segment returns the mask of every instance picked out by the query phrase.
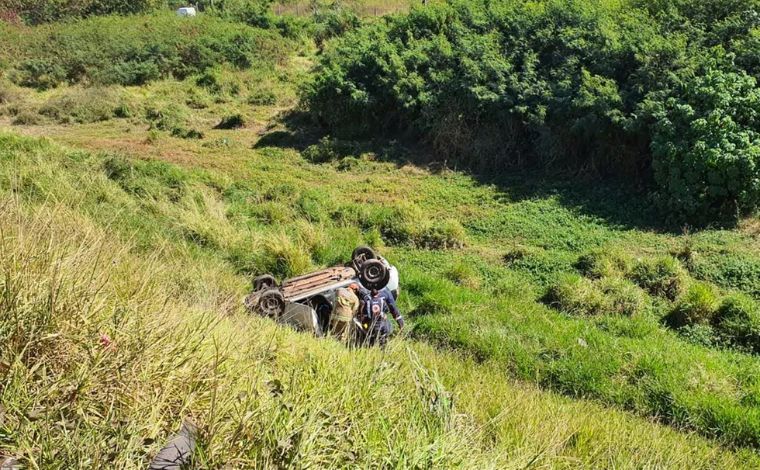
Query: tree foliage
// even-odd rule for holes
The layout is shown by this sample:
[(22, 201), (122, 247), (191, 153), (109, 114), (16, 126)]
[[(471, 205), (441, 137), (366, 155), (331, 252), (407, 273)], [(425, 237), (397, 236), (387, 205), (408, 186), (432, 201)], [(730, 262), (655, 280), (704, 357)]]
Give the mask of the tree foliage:
[(601, 174), (633, 175), (655, 183), (653, 194), (673, 220), (705, 223), (751, 212), (758, 206), (757, 88), (758, 2), (725, 0), (661, 2), (591, 2), (583, 0), (548, 0), (532, 2), (478, 0), (430, 6), (362, 27), (333, 42), (320, 59), (315, 79), (304, 89), (304, 101), (317, 121), (338, 136), (366, 136), (377, 132), (402, 133), (428, 141), (443, 159), (460, 162), (480, 171), (526, 166), (581, 169)]

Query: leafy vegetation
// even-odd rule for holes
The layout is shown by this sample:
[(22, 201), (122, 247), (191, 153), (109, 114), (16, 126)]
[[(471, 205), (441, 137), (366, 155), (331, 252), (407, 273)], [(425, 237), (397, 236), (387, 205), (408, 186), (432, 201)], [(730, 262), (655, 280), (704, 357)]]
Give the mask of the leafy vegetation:
[(8, 19), (17, 17), (30, 24), (38, 24), (73, 18), (79, 18), (97, 15), (122, 14), (131, 14), (147, 12), (165, 5), (165, 0), (33, 0), (29, 1), (19, 0), (7, 0), (0, 8), (0, 13), (4, 13)]
[(431, 144), (441, 160), (456, 162), (481, 171), (526, 167), (586, 169), (600, 174), (629, 175), (655, 179), (651, 195), (674, 221), (700, 224), (737, 219), (756, 210), (760, 201), (760, 146), (756, 132), (759, 107), (757, 77), (760, 69), (745, 48), (756, 41), (756, 16), (743, 14), (757, 8), (756, 2), (708, 2), (712, 7), (703, 9), (701, 0), (668, 4), (657, 2), (589, 2), (577, 0), (550, 0), (537, 3), (465, 1), (419, 9), (366, 26), (342, 38), (321, 57), (314, 80), (304, 92), (304, 100), (316, 120), (338, 136), (365, 136), (381, 132), (421, 137)]
[(190, 21), (167, 14), (133, 17), (96, 17), (78, 21), (39, 26), (32, 29), (6, 26), (0, 29), (0, 42), (13, 44), (13, 48), (0, 54), (8, 69), (7, 75), (19, 85), (44, 89), (67, 83), (139, 85), (166, 77), (184, 78), (223, 63), (239, 68), (246, 68), (255, 63), (261, 66), (283, 60), (288, 52), (288, 43), (274, 32), (253, 28), (243, 24), (227, 22), (211, 16), (204, 16)]
[[(274, 40), (276, 55), (250, 55), (250, 66), (213, 53), (206, 66), (184, 74), (169, 72), (139, 86), (103, 85), (84, 74), (80, 83), (35, 90), (0, 80), (0, 311), (0, 410), (0, 454), (18, 455), (31, 466), (141, 466), (188, 415), (200, 426), (197, 466), (433, 467), (757, 467), (760, 430), (759, 242), (756, 218), (747, 218), (738, 229), (663, 233), (661, 219), (644, 194), (616, 181), (521, 170), (467, 174), (433, 162), (407, 141), (319, 135), (298, 113), (280, 114), (298, 104), (296, 92), (317, 53), (327, 57), (349, 46), (339, 38), (303, 46), (211, 11), (204, 26), (182, 34), (212, 34), (218, 25)], [(648, 3), (619, 16), (619, 5), (568, 3), (568, 13), (557, 12), (560, 2), (522, 6), (504, 3), (489, 17), (479, 5), (438, 7), (365, 26), (333, 30), (354, 39), (401, 24), (445, 30), (434, 45), (404, 35), (410, 55), (388, 67), (419, 61), (419, 76), (403, 86), (454, 83), (424, 68), (427, 54), (446, 52), (444, 38), (458, 38), (457, 47), (435, 60), (448, 64), (484, 52), (460, 71), (499, 65), (499, 56), (485, 55), (500, 28), (470, 34), (468, 28), (493, 26), (492, 18), (518, 18), (529, 46), (552, 45), (535, 56), (536, 90), (556, 110), (578, 109), (547, 94), (576, 89), (562, 79), (591, 43), (605, 51), (637, 49), (629, 61), (662, 71), (665, 64), (693, 67), (694, 75), (664, 72), (635, 79), (689, 83), (707, 79), (705, 63), (690, 64), (692, 44), (729, 47), (746, 74), (728, 68), (717, 51), (707, 62), (728, 88), (684, 90), (675, 86), (648, 98), (645, 132), (689, 107), (709, 122), (713, 100), (728, 130), (752, 123), (752, 103), (726, 91), (754, 76), (750, 38), (736, 39), (743, 18), (717, 15), (685, 1), (656, 7)], [(409, 327), (384, 351), (349, 351), (333, 341), (307, 337), (246, 314), (239, 305), (253, 275), (268, 272), (284, 277), (343, 262), (360, 243), (377, 247), (401, 270), (401, 306)], [(12, 39), (0, 55), (4, 75), (17, 76), (18, 64), (39, 54), (31, 39), (72, 27), (68, 23), (39, 27), (0, 26), (0, 36)], [(555, 160), (557, 165), (600, 170), (637, 144), (625, 128), (625, 150), (605, 153), (586, 140), (588, 153)], [(659, 42), (659, 54), (631, 37), (643, 17), (657, 34), (670, 20), (678, 35)], [(139, 30), (154, 15), (77, 20), (83, 31), (100, 22)], [(697, 187), (701, 170), (687, 180), (697, 186), (659, 188), (664, 196), (707, 203)], [(299, 41), (317, 24), (302, 17), (273, 27)], [(536, 144), (573, 134), (547, 113)], [(679, 137), (705, 138), (687, 119), (672, 121)], [(468, 26), (457, 32), (419, 18)], [(561, 40), (531, 36), (530, 31), (562, 33)], [(588, 25), (598, 25), (601, 37), (582, 35)], [(365, 65), (385, 56), (373, 52), (361, 57)], [(556, 12), (560, 21), (552, 27), (546, 12)], [(385, 54), (397, 47), (377, 39)], [(393, 107), (385, 117), (412, 112)], [(720, 142), (718, 156), (734, 151)], [(590, 69), (593, 83), (603, 71)]]

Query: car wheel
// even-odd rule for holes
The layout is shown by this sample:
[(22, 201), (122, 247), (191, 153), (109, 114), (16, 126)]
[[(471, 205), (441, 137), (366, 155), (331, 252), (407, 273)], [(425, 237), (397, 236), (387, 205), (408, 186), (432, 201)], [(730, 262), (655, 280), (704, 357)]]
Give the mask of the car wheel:
[(272, 318), (277, 318), (284, 312), (285, 302), (283, 294), (278, 289), (271, 289), (264, 292), (259, 298), (258, 307), (262, 314)]
[(359, 277), (362, 284), (367, 288), (379, 290), (383, 288), (388, 284), (389, 278), (389, 271), (386, 267), (380, 260), (373, 259), (364, 262), (359, 268)]
[(273, 288), (277, 286), (276, 280), (273, 276), (269, 274), (265, 274), (254, 278), (252, 283), (254, 291), (257, 291), (265, 289), (269, 289)]
[(365, 246), (359, 246), (353, 250), (351, 259), (359, 264), (360, 264), (368, 260), (376, 259), (377, 257), (374, 251), (371, 247)]

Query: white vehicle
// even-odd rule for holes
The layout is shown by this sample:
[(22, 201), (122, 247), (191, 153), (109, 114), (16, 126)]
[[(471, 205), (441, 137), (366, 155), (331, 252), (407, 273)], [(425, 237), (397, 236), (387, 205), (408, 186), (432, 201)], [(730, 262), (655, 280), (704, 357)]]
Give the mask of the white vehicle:
[(197, 14), (196, 9), (193, 7), (181, 7), (176, 10), (176, 12), (177, 16), (186, 17), (195, 17)]

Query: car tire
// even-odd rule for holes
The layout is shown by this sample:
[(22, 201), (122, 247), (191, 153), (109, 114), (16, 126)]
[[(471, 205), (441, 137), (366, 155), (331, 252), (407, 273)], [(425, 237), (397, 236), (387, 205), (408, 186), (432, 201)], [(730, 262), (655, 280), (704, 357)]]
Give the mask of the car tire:
[(377, 256), (373, 249), (367, 246), (359, 246), (354, 249), (352, 253), (351, 259), (359, 264), (360, 264), (368, 260), (377, 259)]
[(254, 291), (257, 291), (265, 289), (271, 289), (277, 286), (276, 280), (273, 276), (269, 274), (265, 274), (254, 278), (252, 284)]
[(359, 268), (359, 278), (362, 284), (367, 288), (377, 290), (384, 288), (388, 283), (390, 275), (389, 271), (385, 265), (379, 260), (375, 259), (365, 261)]
[(258, 310), (264, 315), (271, 318), (277, 318), (284, 312), (285, 306), (285, 300), (283, 295), (278, 289), (270, 289), (261, 294), (258, 303)]

